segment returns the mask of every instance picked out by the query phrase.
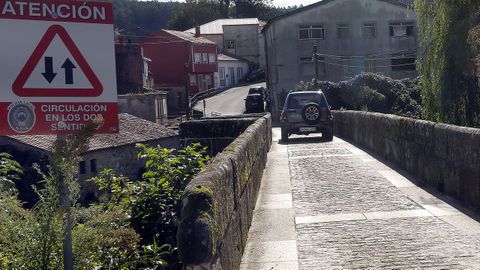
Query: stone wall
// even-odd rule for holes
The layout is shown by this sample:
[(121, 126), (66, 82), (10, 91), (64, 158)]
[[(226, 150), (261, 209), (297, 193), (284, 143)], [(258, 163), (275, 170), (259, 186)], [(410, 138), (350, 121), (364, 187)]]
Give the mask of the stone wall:
[[(230, 144), (223, 151), (217, 155), (207, 167), (198, 174), (186, 188), (183, 199), (182, 215), (177, 236), (180, 256), (187, 269), (220, 269), (231, 270), (238, 269), (245, 246), (256, 200), (272, 139), (271, 126), (271, 116), (268, 114), (259, 118), (245, 130)], [(216, 121), (232, 121), (217, 119), (212, 122), (217, 126), (222, 126)], [(232, 136), (228, 129), (224, 129), (228, 136)], [(216, 137), (219, 130), (212, 129)], [(242, 122), (240, 118), (234, 121)]]
[(193, 143), (200, 143), (208, 148), (209, 155), (214, 156), (222, 151), (231, 143), (251, 125), (259, 118), (257, 117), (228, 117), (209, 118), (202, 120), (185, 122), (180, 125), (179, 136), (180, 134), (180, 146), (183, 147)]
[(167, 124), (168, 120), (167, 97), (167, 92), (162, 92), (154, 92), (137, 94), (119, 95), (118, 98), (119, 109), (119, 113), (127, 113), (149, 121), (154, 122), (158, 124)]
[(335, 135), (353, 142), (396, 164), (417, 177), (421, 184), (425, 184), (436, 188), (440, 191), (462, 202), (467, 206), (480, 210), (480, 129), (468, 128), (413, 119), (377, 113), (373, 113), (349, 111), (335, 111), (334, 115), (335, 127)]

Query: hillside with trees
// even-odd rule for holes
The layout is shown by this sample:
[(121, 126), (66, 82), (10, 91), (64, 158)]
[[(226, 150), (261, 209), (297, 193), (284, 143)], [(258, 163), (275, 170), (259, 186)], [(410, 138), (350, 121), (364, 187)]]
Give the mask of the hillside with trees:
[(184, 3), (176, 2), (141, 1), (133, 0), (105, 0), (113, 3), (114, 13), (114, 22), (116, 27), (121, 33), (134, 39), (152, 34), (163, 28), (182, 31), (220, 18), (239, 18), (256, 17), (261, 20), (266, 21), (276, 16), (280, 15), (298, 7), (296, 6), (281, 8), (272, 7), (271, 0), (188, 0)]

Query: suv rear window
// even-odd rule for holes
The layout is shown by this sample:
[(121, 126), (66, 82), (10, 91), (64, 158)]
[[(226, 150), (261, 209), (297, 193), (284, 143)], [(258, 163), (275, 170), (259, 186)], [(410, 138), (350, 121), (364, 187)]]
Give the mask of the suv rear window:
[(248, 95), (247, 98), (247, 100), (252, 101), (262, 101), (262, 96), (258, 94), (251, 94), (253, 95)]
[(314, 102), (320, 105), (320, 107), (326, 107), (327, 103), (326, 99), (323, 94), (315, 93), (299, 93), (297, 94), (291, 94), (288, 96), (287, 103), (287, 108), (292, 109), (298, 109), (303, 108), (306, 104)]
[(263, 89), (261, 88), (250, 88), (248, 93), (249, 95), (252, 94), (259, 94), (263, 95)]

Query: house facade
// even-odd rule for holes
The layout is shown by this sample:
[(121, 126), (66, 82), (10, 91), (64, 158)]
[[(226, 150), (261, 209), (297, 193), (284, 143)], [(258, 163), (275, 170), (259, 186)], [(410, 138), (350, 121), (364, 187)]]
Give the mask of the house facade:
[(262, 31), (265, 37), (267, 69), (267, 87), (273, 92), (273, 114), (278, 120), (279, 107), (283, 105), (285, 95), (301, 81), (309, 81), (316, 77), (315, 64), (313, 57), (313, 47), (317, 46), (317, 60), (319, 80), (339, 81), (347, 79), (363, 72), (370, 72), (379, 73), (397, 79), (418, 76), (415, 67), (415, 61), (418, 44), (416, 22), (416, 17), (410, 4), (414, 1), (376, 0), (324, 0), (277, 17), (268, 22)]
[(118, 109), (119, 113), (127, 113), (146, 120), (160, 124), (164, 125), (168, 123), (168, 104), (167, 99), (168, 93), (163, 91), (151, 91), (139, 94), (118, 95)]
[(245, 76), (249, 71), (249, 64), (246, 60), (229, 55), (225, 54), (218, 54), (218, 72), (215, 73), (215, 88), (227, 88), (239, 83)]
[[(89, 193), (96, 192), (96, 187), (90, 182), (85, 181), (95, 176), (104, 169), (112, 168), (118, 175), (126, 176), (132, 179), (137, 179), (144, 170), (145, 166), (144, 161), (138, 159), (137, 155), (139, 151), (135, 144), (139, 143), (154, 147), (159, 146), (171, 149), (178, 149), (179, 145), (178, 133), (172, 129), (128, 114), (119, 114), (120, 129), (118, 134), (99, 134), (92, 137), (89, 142), (88, 150), (82, 154), (82, 159), (78, 165), (78, 173), (77, 177), (82, 187), (82, 200), (89, 196)], [(20, 162), (28, 172), (17, 185), (24, 186), (21, 190), (22, 199), (30, 202), (35, 199), (33, 190), (31, 186), (37, 182), (39, 178), (32, 177), (34, 171), (31, 167), (33, 163), (41, 164), (44, 169), (48, 163), (48, 158), (53, 144), (56, 140), (56, 135), (39, 135), (23, 136), (0, 136), (0, 152), (4, 151), (13, 155), (14, 159)]]
[(261, 33), (262, 23), (256, 18), (244, 18), (240, 19), (220, 19), (207, 23), (196, 28), (192, 28), (185, 31), (186, 33), (197, 34), (216, 43), (221, 50), (223, 52), (248, 60), (252, 66), (264, 68), (265, 64), (265, 52), (263, 46), (263, 37)]
[(191, 96), (214, 87), (214, 73), (218, 70), (217, 59), (217, 47), (216, 43), (201, 37), (189, 33), (167, 30), (163, 30), (151, 36), (144, 39), (141, 44), (145, 56), (151, 59), (150, 68), (156, 89), (169, 91), (169, 103), (176, 104), (181, 108), (185, 108), (188, 100), (186, 93)]

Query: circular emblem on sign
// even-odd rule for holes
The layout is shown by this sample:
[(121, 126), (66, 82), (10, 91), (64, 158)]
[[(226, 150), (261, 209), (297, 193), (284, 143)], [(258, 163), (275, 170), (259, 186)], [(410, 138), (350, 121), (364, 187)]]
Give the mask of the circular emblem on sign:
[(8, 123), (11, 128), (15, 131), (19, 133), (25, 133), (29, 131), (33, 128), (36, 119), (35, 114), (34, 107), (31, 103), (27, 102), (16, 102), (9, 105), (8, 110)]

